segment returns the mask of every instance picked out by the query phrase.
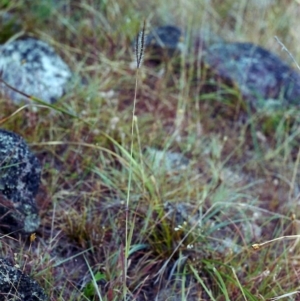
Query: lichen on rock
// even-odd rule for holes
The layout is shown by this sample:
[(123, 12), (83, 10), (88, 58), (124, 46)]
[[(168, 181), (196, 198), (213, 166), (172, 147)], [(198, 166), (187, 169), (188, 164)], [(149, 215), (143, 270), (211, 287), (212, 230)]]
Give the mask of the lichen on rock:
[(19, 269), (11, 264), (8, 260), (0, 258), (0, 301), (8, 300), (31, 301), (44, 301), (49, 300), (43, 289), (39, 286), (37, 282), (27, 275), (25, 274)]
[(165, 26), (156, 27), (145, 36), (145, 43), (146, 53), (148, 53), (152, 62), (159, 63), (165, 59), (170, 58), (177, 53), (185, 52), (186, 49), (184, 41), (184, 36), (180, 28), (172, 25), (167, 25)]
[(154, 148), (148, 147), (146, 150), (146, 154), (147, 161), (150, 165), (153, 171), (157, 171), (154, 173), (164, 172), (169, 174), (176, 173), (180, 172), (187, 169), (190, 163), (189, 159), (184, 156), (183, 154), (176, 152), (167, 151), (159, 150)]
[(7, 228), (10, 231), (22, 230), (23, 232), (28, 233), (34, 232), (38, 228), (40, 221), (36, 204), (35, 199), (40, 184), (41, 168), (39, 161), (29, 149), (25, 141), (18, 135), (12, 132), (0, 129), (0, 225)]
[(267, 104), (278, 107), (300, 104), (300, 74), (293, 69), (276, 55), (261, 47), (250, 43), (217, 43), (208, 48), (203, 58), (205, 63), (221, 78), (228, 80), (236, 84), (240, 90), (245, 100), (249, 101), (252, 106), (259, 109)]
[(171, 25), (165, 25), (167, 26), (162, 26), (154, 28), (148, 35), (146, 35), (145, 45), (149, 47), (149, 46), (166, 49), (170, 51), (180, 50), (181, 48), (181, 44), (182, 34), (181, 29), (175, 26)]
[[(72, 76), (72, 72), (68, 66), (56, 52), (53, 48), (43, 41), (33, 38), (26, 38), (12, 41), (0, 46), (0, 68), (2, 79), (9, 85), (26, 94), (40, 99), (48, 103), (53, 103), (63, 96), (66, 91), (69, 82)], [(30, 102), (29, 98), (13, 90), (3, 83), (0, 83), (0, 92), (7, 97), (11, 99), (17, 104), (23, 101)]]

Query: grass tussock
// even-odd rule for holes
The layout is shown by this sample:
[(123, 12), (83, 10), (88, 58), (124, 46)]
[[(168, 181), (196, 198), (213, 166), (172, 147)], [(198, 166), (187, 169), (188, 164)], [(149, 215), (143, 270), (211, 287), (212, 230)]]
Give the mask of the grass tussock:
[[(188, 45), (188, 56), (175, 57), (155, 66), (148, 61), (149, 54), (144, 46), (143, 33), (159, 24), (176, 24), (182, 28), (192, 43), (201, 29), (208, 29), (230, 41), (249, 41), (263, 46), (290, 61), (274, 38), (275, 34), (299, 62), (298, 2), (294, 1), (221, 1), (155, 1), (149, 4), (137, 0), (129, 2), (61, 1), (15, 1), (2, 4), (1, 11), (23, 16), (21, 26), (13, 34), (18, 35), (23, 29), (52, 44), (77, 74), (85, 78), (87, 85), (79, 85), (51, 108), (40, 103), (37, 113), (27, 106), (20, 108), (1, 98), (0, 126), (21, 134), (29, 143), (43, 165), (42, 184), (37, 198), (42, 224), (34, 239), (2, 235), (0, 243), (1, 256), (7, 256), (38, 281), (52, 300), (243, 300), (297, 300), (299, 283), (298, 233), (299, 179), (299, 114), (296, 110), (269, 112), (261, 111), (250, 114), (236, 86), (218, 81), (212, 71), (199, 63), (198, 54)], [(166, 156), (169, 151), (183, 154), (189, 162), (184, 168), (170, 170), (161, 162), (157, 162), (146, 153), (148, 147), (158, 149)], [(131, 67), (134, 56), (132, 41), (143, 26), (137, 45), (137, 70)], [(5, 26), (0, 36), (6, 39)], [(268, 243), (263, 243), (281, 237), (288, 237)]]

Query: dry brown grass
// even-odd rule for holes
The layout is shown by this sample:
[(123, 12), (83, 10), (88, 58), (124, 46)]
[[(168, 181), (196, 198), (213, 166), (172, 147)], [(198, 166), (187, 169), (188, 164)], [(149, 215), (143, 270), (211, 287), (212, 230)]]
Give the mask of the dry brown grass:
[[(44, 167), (42, 184), (37, 200), (43, 222), (32, 244), (26, 238), (14, 239), (6, 236), (1, 239), (1, 255), (13, 257), (16, 252), (18, 264), (34, 277), (45, 289), (52, 300), (123, 300), (125, 295), (130, 300), (158, 300), (220, 300), (265, 300), (291, 294), (291, 300), (297, 300), (299, 265), (297, 241), (284, 241), (272, 244), (256, 252), (251, 249), (251, 244), (286, 235), (293, 235), (299, 233), (298, 206), (298, 126), (288, 122), (297, 119), (297, 111), (271, 118), (259, 113), (242, 123), (241, 118), (245, 113), (239, 103), (239, 94), (235, 87), (227, 87), (225, 103), (220, 101), (218, 92), (212, 87), (203, 87), (199, 101), (199, 81), (192, 80), (189, 72), (193, 67), (178, 70), (168, 61), (165, 76), (159, 76), (161, 67), (154, 68), (145, 64), (140, 70), (135, 113), (138, 119), (131, 130), (136, 72), (130, 68), (133, 52), (130, 45), (145, 18), (151, 25), (172, 23), (182, 27), (192, 37), (202, 28), (210, 28), (228, 41), (250, 41), (261, 45), (288, 59), (274, 38), (278, 36), (298, 61), (299, 22), (298, 17), (299, 4), (295, 1), (276, 1), (261, 7), (258, 1), (202, 1), (155, 1), (149, 4), (144, 1), (105, 3), (86, 1), (61, 1), (56, 8), (46, 9), (42, 1), (31, 1), (27, 6), (21, 1), (15, 1), (7, 6), (24, 17), (24, 27), (55, 46), (58, 51), (75, 71), (87, 78), (89, 84), (77, 88), (58, 103), (57, 107), (76, 113), (81, 118), (73, 118), (56, 110), (42, 108), (36, 113), (26, 108), (7, 120), (2, 126), (21, 134), (31, 145)], [(177, 174), (157, 173), (141, 151), (148, 146), (183, 152), (191, 161), (191, 167)], [(199, 213), (200, 227), (192, 222), (186, 224), (163, 209), (167, 201), (172, 204), (190, 204), (189, 215)], [(2, 98), (0, 119), (12, 115), (18, 108)], [(84, 290), (91, 285), (93, 276), (98, 289)], [(225, 248), (221, 242), (227, 239), (233, 239)], [(128, 186), (128, 172), (132, 172), (132, 180)], [(132, 142), (133, 156), (129, 156)]]

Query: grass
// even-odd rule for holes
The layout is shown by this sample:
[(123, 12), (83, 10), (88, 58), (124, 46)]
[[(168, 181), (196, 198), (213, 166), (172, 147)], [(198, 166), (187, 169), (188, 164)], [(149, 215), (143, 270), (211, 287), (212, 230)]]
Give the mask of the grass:
[[(88, 85), (76, 87), (52, 108), (41, 106), (36, 113), (27, 107), (20, 108), (1, 98), (1, 126), (19, 133), (28, 141), (44, 167), (41, 189), (37, 197), (42, 223), (34, 241), (24, 238), (2, 237), (0, 243), (0, 255), (14, 258), (21, 268), (39, 282), (52, 300), (263, 300), (298, 299), (299, 264), (297, 239), (275, 241), (255, 251), (250, 246), (283, 236), (299, 234), (298, 206), (299, 148), (298, 112), (294, 110), (269, 115), (262, 111), (241, 121), (247, 111), (237, 88), (223, 84), (217, 90), (211, 81), (209, 69), (194, 69), (197, 56), (190, 48), (190, 55), (169, 61), (154, 68), (147, 63), (147, 51), (138, 75), (129, 67), (134, 57), (131, 45), (145, 18), (151, 25), (173, 23), (187, 30), (192, 41), (200, 28), (207, 26), (229, 41), (250, 41), (266, 47), (293, 64), (274, 38), (275, 34), (298, 61), (298, 4), (294, 1), (275, 1), (260, 8), (257, 1), (205, 1), (153, 2), (149, 4), (137, 0), (129, 2), (61, 1), (56, 5), (49, 1), (31, 1), (27, 4), (17, 0), (2, 5), (2, 9), (22, 15), (23, 28), (53, 45), (75, 71), (87, 79)], [(148, 147), (183, 153), (191, 162), (185, 170), (169, 172), (154, 165), (144, 151)]]

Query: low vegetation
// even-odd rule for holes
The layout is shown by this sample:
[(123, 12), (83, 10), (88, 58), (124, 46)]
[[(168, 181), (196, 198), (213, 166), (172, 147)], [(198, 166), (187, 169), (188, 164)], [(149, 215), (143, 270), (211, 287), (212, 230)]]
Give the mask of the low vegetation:
[[(233, 85), (214, 86), (209, 70), (201, 68), (192, 44), (201, 29), (206, 29), (228, 41), (244, 41), (256, 43), (277, 54), (292, 65), (292, 60), (273, 37), (278, 37), (299, 63), (299, 24), (298, 15), (300, 7), (297, 1), (190, 1), (116, 1), (14, 1), (1, 1), (1, 13), (11, 13), (23, 21), (13, 34), (19, 35), (22, 30), (51, 44), (83, 81), (52, 107), (37, 104), (37, 112), (27, 105), (20, 108), (2, 97), (0, 119), (1, 127), (16, 132), (24, 137), (43, 165), (42, 184), (37, 198), (42, 223), (35, 237), (1, 236), (0, 257), (10, 257), (45, 289), (51, 300), (175, 300), (299, 300), (298, 212), (299, 200), (299, 112), (295, 108), (270, 114), (260, 111), (249, 115), (237, 87)], [(135, 59), (132, 44), (145, 19), (147, 26), (174, 24), (185, 30), (189, 46), (188, 55), (167, 60), (156, 66), (147, 63), (147, 48), (144, 62), (138, 70), (132, 67)], [(168, 156), (169, 152), (183, 154), (189, 163), (181, 168), (169, 169), (148, 155), (147, 148), (161, 150)], [(4, 26), (0, 36), (7, 39), (7, 30)]]

